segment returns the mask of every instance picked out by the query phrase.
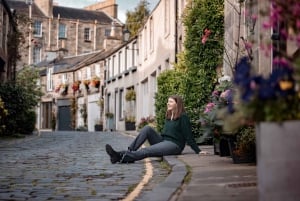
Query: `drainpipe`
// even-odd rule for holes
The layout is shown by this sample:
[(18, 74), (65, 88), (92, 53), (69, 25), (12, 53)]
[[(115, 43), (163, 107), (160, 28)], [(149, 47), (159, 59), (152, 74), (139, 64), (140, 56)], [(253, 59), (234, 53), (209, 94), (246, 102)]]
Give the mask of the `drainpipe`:
[(57, 37), (57, 42), (56, 47), (58, 51), (59, 43), (59, 28), (60, 18), (60, 14), (58, 14), (57, 19), (57, 29), (58, 33), (56, 37)]
[(94, 25), (94, 34), (93, 38), (94, 44), (93, 50), (96, 51), (96, 38), (97, 32), (96, 34), (97, 28), (97, 20), (95, 20)]
[(78, 35), (79, 23), (79, 19), (77, 19), (76, 26), (76, 32), (75, 47), (75, 54), (77, 57), (78, 53)]
[(178, 0), (175, 0), (175, 63), (177, 63), (177, 59), (178, 47)]

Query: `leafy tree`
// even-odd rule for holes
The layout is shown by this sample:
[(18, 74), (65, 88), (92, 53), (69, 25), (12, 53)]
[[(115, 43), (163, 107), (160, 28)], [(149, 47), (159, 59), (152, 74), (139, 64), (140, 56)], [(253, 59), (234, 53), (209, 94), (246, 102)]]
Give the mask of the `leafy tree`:
[(24, 92), (26, 96), (26, 102), (28, 106), (29, 109), (33, 109), (37, 105), (40, 100), (40, 99), (43, 94), (41, 90), (41, 86), (37, 83), (40, 77), (39, 75), (39, 71), (38, 70), (34, 68), (29, 66), (25, 66), (22, 70), (20, 70), (17, 74), (16, 84), (23, 88)]
[(4, 103), (4, 108), (8, 111), (6, 118), (2, 120), (5, 127), (2, 134), (6, 135), (21, 134), (27, 134), (31, 133), (34, 129), (36, 120), (36, 115), (34, 110), (38, 103), (42, 94), (40, 87), (36, 84), (39, 77), (38, 71), (31, 67), (25, 67), (20, 71), (18, 73), (17, 78), (15, 82), (7, 82), (0, 85), (0, 96)]
[(150, 12), (148, 7), (149, 3), (148, 4), (147, 0), (141, 0), (137, 6), (134, 10), (135, 11), (127, 11), (126, 14), (126, 20), (125, 25), (130, 32), (131, 34), (131, 36), (136, 36), (139, 30), (143, 25), (149, 15)]

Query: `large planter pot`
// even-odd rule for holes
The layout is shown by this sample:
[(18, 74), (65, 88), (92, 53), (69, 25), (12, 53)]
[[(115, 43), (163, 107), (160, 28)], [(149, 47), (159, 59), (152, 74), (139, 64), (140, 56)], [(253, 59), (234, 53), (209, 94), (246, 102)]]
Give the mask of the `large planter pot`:
[(231, 138), (232, 139), (228, 139), (228, 143), (230, 151), (230, 154), (232, 158), (234, 164), (249, 163), (254, 163), (256, 162), (256, 158), (255, 147), (253, 147), (253, 150), (249, 150), (249, 153), (241, 153), (236, 147), (236, 140)]
[(271, 123), (265, 122), (261, 123), (256, 126), (257, 160), (257, 172), (259, 201), (295, 201), (300, 199), (300, 159), (299, 155), (300, 151), (300, 121), (287, 121), (282, 123)]

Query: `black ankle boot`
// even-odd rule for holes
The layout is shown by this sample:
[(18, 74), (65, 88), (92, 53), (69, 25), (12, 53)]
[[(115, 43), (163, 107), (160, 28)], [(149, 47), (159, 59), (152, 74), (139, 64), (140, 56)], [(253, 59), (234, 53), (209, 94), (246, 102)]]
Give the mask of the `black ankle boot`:
[(120, 154), (121, 153), (116, 152), (109, 144), (106, 144), (106, 151), (107, 153), (110, 157), (111, 163), (114, 164), (118, 162), (120, 162), (120, 161), (122, 157)]

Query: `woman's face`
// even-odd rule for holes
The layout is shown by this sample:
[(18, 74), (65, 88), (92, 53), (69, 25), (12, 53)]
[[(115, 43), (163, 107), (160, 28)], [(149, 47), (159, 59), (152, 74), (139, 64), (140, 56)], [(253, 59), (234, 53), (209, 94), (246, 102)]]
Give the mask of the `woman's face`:
[(177, 104), (175, 100), (171, 98), (169, 98), (167, 104), (167, 110), (170, 111), (175, 111), (175, 110), (177, 106)]

